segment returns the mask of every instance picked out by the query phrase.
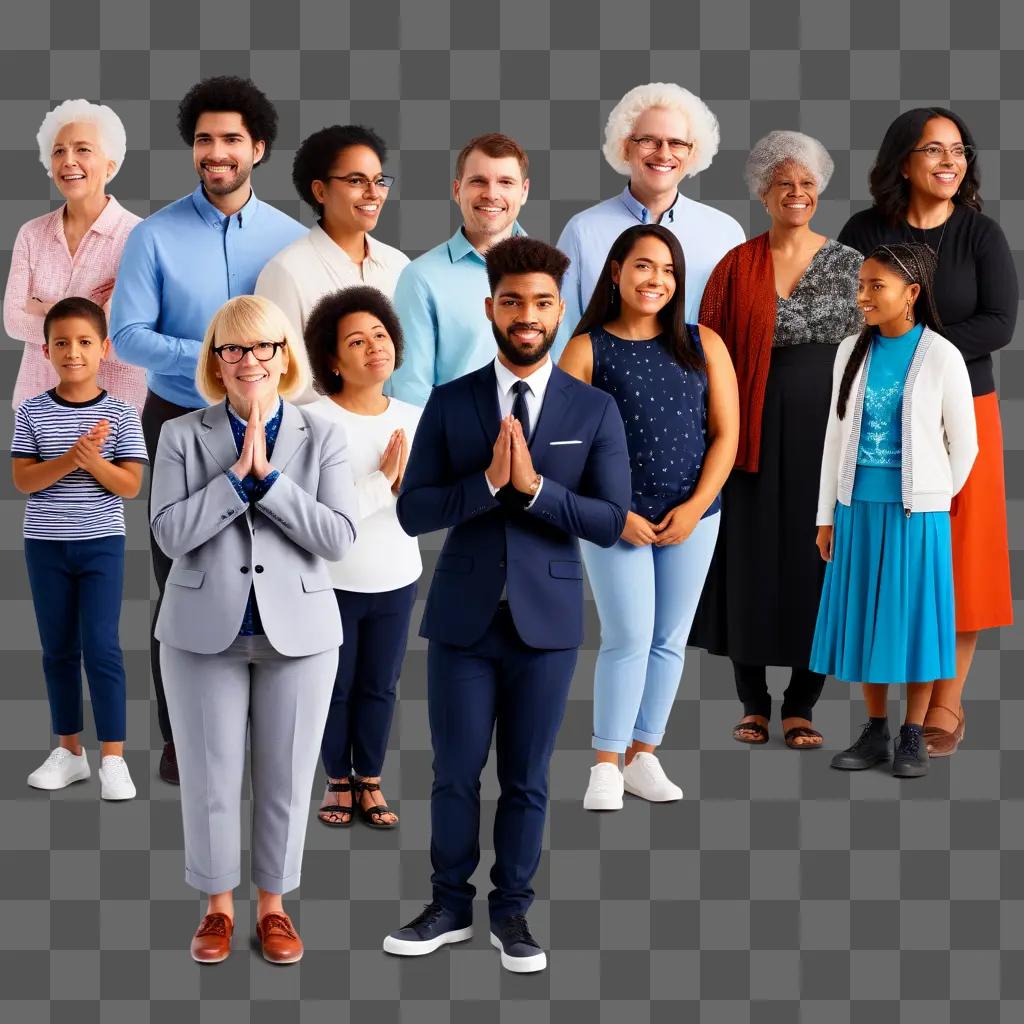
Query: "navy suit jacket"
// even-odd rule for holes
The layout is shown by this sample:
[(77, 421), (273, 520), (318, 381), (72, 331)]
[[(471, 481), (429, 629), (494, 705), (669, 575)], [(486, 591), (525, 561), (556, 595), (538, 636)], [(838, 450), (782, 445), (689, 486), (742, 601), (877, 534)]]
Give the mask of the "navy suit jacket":
[(485, 476), (500, 424), (496, 377), (493, 363), (432, 390), (416, 431), (397, 506), (399, 521), (410, 536), (449, 529), (429, 590), (420, 636), (465, 648), (480, 639), (494, 615), (504, 587), (518, 634), (527, 645), (544, 650), (578, 647), (582, 639), (583, 573), (577, 537), (610, 548), (621, 536), (631, 495), (631, 476), (624, 428), (616, 405), (611, 397), (554, 367), (529, 445), (534, 468), (545, 478), (539, 495), (529, 509), (515, 508), (491, 495)]

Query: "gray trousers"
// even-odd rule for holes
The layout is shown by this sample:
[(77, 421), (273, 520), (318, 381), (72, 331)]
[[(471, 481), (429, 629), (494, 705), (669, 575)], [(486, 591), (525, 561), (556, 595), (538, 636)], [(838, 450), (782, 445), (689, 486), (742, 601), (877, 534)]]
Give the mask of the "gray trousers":
[(240, 818), (247, 731), (250, 738), (252, 798), (252, 880), (257, 887), (272, 893), (285, 893), (299, 885), (312, 785), (337, 668), (338, 649), (304, 657), (285, 657), (276, 652), (264, 636), (239, 637), (226, 651), (215, 655), (201, 655), (161, 644), (160, 660), (179, 768), (187, 883), (205, 893), (223, 893), (239, 885), (241, 872)]

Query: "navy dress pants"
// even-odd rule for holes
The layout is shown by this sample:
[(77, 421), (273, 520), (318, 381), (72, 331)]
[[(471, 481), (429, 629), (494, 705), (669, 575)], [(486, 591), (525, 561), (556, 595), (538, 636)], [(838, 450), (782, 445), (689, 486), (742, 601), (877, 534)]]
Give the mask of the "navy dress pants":
[(342, 621), (343, 637), (334, 687), (322, 745), (323, 764), (329, 777), (343, 779), (352, 773), (371, 778), (381, 776), (392, 721), (398, 680), (407, 644), (408, 631), (417, 589), (416, 582), (391, 591), (371, 593), (335, 590)]
[(541, 650), (527, 646), (520, 638), (506, 604), (502, 603), (483, 637), (465, 649), (431, 640), (428, 651), (428, 707), (434, 757), (434, 778), (431, 801), (432, 835), (431, 845), (433, 900), (462, 915), (470, 912), (475, 889), (469, 880), (479, 862), (480, 778), (494, 733), (497, 773), (500, 789), (494, 824), (495, 861), (490, 876), (494, 887), (488, 896), (491, 921), (527, 912), (534, 895), (530, 884), (540, 860), (548, 796), (549, 763), (564, 713), (578, 649)]

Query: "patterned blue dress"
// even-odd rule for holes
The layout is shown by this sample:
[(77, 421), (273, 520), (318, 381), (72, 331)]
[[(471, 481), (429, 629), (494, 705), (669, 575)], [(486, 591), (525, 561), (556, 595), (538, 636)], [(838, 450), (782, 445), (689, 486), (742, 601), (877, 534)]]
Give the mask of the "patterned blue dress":
[(836, 503), (832, 559), (826, 571), (811, 655), (811, 669), (850, 682), (889, 683), (924, 682), (955, 676), (955, 623), (949, 512), (904, 512), (901, 491), (902, 441), (902, 408), (905, 379), (923, 329), (918, 324), (904, 335), (893, 338), (874, 336), (871, 352), (851, 506)]

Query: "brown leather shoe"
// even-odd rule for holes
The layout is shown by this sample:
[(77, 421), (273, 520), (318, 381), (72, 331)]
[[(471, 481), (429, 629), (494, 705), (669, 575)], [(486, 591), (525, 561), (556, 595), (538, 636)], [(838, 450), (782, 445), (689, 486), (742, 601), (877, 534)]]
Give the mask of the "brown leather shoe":
[(167, 783), (174, 785), (180, 785), (179, 772), (176, 757), (175, 747), (173, 741), (169, 741), (164, 744), (161, 759), (159, 765), (159, 775), (161, 779)]
[(965, 714), (962, 707), (958, 713), (944, 707), (942, 707), (957, 719), (957, 725), (954, 731), (950, 732), (933, 726), (926, 726), (923, 731), (928, 752), (930, 757), (945, 757), (954, 754), (965, 736)]
[(297, 962), (302, 958), (304, 950), (302, 941), (292, 924), (288, 915), (282, 912), (270, 912), (263, 916), (257, 924), (256, 933), (261, 945), (264, 958), (269, 962), (279, 964), (287, 964)]
[(227, 958), (231, 950), (231, 938), (233, 931), (233, 921), (224, 913), (210, 913), (204, 917), (191, 942), (190, 950), (192, 958), (199, 963), (219, 963)]

